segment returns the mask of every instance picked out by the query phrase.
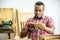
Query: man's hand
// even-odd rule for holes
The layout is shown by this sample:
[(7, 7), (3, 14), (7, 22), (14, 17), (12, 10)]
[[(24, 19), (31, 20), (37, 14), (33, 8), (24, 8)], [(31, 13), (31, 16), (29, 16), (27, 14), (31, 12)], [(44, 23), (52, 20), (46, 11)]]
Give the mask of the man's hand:
[(23, 38), (27, 36), (28, 34), (28, 30), (27, 30), (23, 28), (20, 34), (20, 37)]
[(42, 23), (38, 23), (34, 24), (35, 28), (38, 27), (40, 29), (45, 29), (46, 26)]
[(33, 29), (31, 28), (35, 29), (34, 24), (30, 24), (29, 27), (29, 29)]

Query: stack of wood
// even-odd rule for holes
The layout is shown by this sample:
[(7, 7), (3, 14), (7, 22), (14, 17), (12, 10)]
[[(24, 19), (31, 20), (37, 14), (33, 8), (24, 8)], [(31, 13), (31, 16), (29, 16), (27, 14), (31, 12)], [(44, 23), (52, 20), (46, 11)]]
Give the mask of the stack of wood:
[(39, 40), (60, 40), (60, 34), (56, 34), (52, 35), (43, 35), (39, 37)]

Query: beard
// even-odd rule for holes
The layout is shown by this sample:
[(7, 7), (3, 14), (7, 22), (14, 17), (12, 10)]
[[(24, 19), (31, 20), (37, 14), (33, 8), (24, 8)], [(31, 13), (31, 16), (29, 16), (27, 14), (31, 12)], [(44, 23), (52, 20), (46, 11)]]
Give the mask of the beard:
[(37, 17), (39, 16), (35, 16), (34, 18), (39, 19), (43, 18), (41, 17), (43, 16)]
[(42, 17), (42, 15), (35, 15), (36, 18), (38, 18)]

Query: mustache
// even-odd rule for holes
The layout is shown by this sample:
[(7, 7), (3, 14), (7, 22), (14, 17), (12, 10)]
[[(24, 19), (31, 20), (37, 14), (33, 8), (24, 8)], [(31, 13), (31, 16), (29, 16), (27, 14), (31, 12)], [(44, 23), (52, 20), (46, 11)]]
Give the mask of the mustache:
[(42, 15), (41, 17), (35, 16), (33, 17), (37, 19), (42, 19)]

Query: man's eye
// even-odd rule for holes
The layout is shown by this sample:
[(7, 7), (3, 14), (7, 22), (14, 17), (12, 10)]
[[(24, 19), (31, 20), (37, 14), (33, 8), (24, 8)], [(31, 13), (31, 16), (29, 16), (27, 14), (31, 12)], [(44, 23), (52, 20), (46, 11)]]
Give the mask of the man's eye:
[(40, 12), (42, 11), (40, 10), (39, 10)]
[(34, 10), (37, 11), (39, 10)]

